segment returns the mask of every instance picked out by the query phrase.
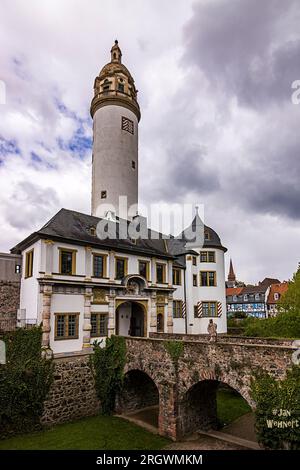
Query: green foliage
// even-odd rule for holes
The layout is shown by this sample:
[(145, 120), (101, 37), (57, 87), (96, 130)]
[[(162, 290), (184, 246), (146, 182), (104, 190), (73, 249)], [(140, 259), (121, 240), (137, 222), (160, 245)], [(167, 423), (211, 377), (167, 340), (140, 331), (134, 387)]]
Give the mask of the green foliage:
[(22, 432), (28, 432), (34, 429), (40, 428), (40, 420), (43, 410), (43, 405), (49, 391), (53, 377), (53, 364), (52, 360), (41, 358), (41, 345), (42, 331), (40, 327), (36, 327), (29, 330), (22, 329), (18, 329), (14, 332), (7, 334), (3, 338), (7, 348), (7, 364), (0, 366), (0, 438), (7, 437), (7, 435)]
[(294, 365), (291, 370), (287, 371), (287, 375), (285, 379), (281, 381), (275, 380), (275, 378), (266, 373), (261, 374), (252, 379), (251, 388), (251, 393), (252, 397), (256, 403), (256, 428), (258, 439), (265, 447), (273, 449), (280, 449), (285, 448), (296, 449), (300, 450), (300, 368)]
[(283, 312), (296, 313), (300, 314), (300, 269), (298, 272), (294, 274), (292, 281), (290, 282), (287, 290), (281, 298), (278, 305), (280, 310)]
[(176, 340), (170, 340), (164, 342), (164, 346), (166, 350), (172, 359), (172, 361), (176, 364), (177, 364), (179, 359), (183, 353), (184, 351), (184, 344), (182, 341)]
[(15, 437), (0, 441), (0, 450), (96, 450), (158, 450), (163, 448), (171, 442), (167, 439), (151, 433), (141, 427), (116, 417), (98, 415), (93, 417), (86, 418), (70, 423), (58, 425), (43, 431)]
[(232, 389), (219, 387), (217, 394), (217, 407), (218, 419), (220, 423), (221, 427), (229, 424), (234, 421), (241, 416), (252, 411), (247, 402), (243, 399), (241, 395), (233, 390)]
[(264, 319), (249, 318), (243, 321), (243, 326), (245, 327), (244, 334), (245, 336), (260, 337), (295, 338), (300, 338), (300, 309), (298, 313), (293, 311), (279, 313), (276, 317), (272, 318)]
[(96, 392), (101, 404), (101, 410), (104, 415), (109, 415), (114, 411), (116, 395), (122, 388), (124, 375), (124, 368), (126, 360), (126, 347), (125, 338), (118, 336), (113, 336), (106, 339), (106, 345), (102, 349), (100, 343), (94, 343), (94, 353), (91, 357), (91, 366), (95, 380)]

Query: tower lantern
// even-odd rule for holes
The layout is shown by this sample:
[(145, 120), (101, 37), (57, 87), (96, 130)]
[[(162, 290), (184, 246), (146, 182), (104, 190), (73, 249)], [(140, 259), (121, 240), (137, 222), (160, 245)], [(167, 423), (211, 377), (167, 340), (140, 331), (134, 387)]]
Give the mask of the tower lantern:
[(111, 61), (102, 68), (94, 83), (94, 96), (91, 103), (91, 116), (93, 120), (93, 152), (92, 175), (92, 215), (103, 217), (108, 209), (118, 215), (119, 209), (119, 196), (126, 196), (128, 209), (131, 205), (138, 204), (138, 124), (141, 117), (134, 80), (127, 68), (121, 63), (122, 55), (117, 39), (111, 49)]

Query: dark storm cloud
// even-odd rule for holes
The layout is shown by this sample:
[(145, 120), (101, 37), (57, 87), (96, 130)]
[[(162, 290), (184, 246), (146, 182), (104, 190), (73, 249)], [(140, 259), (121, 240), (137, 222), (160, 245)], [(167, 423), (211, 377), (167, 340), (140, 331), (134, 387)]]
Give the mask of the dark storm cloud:
[(184, 29), (185, 52), (183, 63), (197, 65), (207, 77), (213, 87), (217, 87), (227, 94), (236, 96), (240, 104), (256, 108), (285, 100), (290, 100), (291, 92), (291, 83), (300, 77), (300, 32), (299, 28), (300, 14), (298, 0), (238, 0), (224, 1), (220, 0), (196, 4), (194, 11), (194, 15)]
[(169, 151), (169, 161), (172, 162), (169, 171), (169, 184), (165, 184), (162, 188), (160, 196), (169, 201), (180, 201), (188, 191), (200, 194), (206, 194), (215, 191), (219, 188), (219, 181), (217, 175), (210, 170), (204, 159), (205, 150), (201, 148), (197, 149), (177, 149), (179, 148)]
[(285, 218), (300, 219), (300, 159), (299, 155), (300, 151), (300, 135), (296, 135), (294, 142), (290, 142), (291, 138), (281, 144), (271, 146), (267, 139), (263, 142), (259, 142), (256, 147), (257, 157), (246, 171), (241, 167), (235, 176), (234, 195), (238, 194), (240, 204), (246, 208), (258, 213), (266, 213)]
[[(300, 219), (300, 137), (298, 121), (300, 125), (300, 106), (293, 105), (291, 99), (291, 83), (300, 78), (300, 2), (296, 0), (227, 0), (195, 3), (193, 15), (184, 28), (184, 52), (181, 65), (187, 68), (191, 77), (195, 72), (195, 67), (207, 77), (211, 99), (216, 109), (221, 110), (225, 102), (231, 110), (232, 98), (236, 98), (237, 110), (226, 114), (228, 120), (222, 124), (225, 133), (231, 126), (239, 132), (238, 118), (246, 119), (242, 113), (247, 107), (250, 111), (247, 117), (250, 125), (246, 138), (236, 135), (237, 147), (232, 135), (232, 147), (238, 149), (239, 154), (227, 153), (223, 160), (222, 149), (218, 155), (223, 166), (213, 173), (218, 184), (209, 185), (205, 176), (199, 179), (202, 191), (208, 194), (213, 192), (216, 199), (220, 198), (240, 208), (252, 217), (256, 214), (270, 214), (287, 219)], [(189, 177), (193, 187), (196, 187), (195, 167), (191, 166)], [(180, 165), (174, 168), (173, 177), (175, 181), (182, 181), (175, 176), (180, 174)], [(215, 157), (208, 145), (208, 160)], [(221, 95), (222, 103), (218, 102)], [(241, 125), (241, 132), (245, 131)]]

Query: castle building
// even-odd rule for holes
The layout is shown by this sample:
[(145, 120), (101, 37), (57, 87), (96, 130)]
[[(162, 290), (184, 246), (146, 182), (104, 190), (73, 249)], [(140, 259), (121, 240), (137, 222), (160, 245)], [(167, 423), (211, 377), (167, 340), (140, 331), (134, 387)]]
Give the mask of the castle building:
[[(133, 78), (121, 61), (122, 53), (116, 40), (111, 50), (111, 61), (104, 66), (95, 80), (91, 111), (93, 119), (92, 215), (62, 209), (40, 229), (15, 246), (11, 252), (22, 257), (22, 271), (19, 316), (25, 319), (34, 319), (43, 326), (43, 347), (53, 353), (73, 353), (91, 347), (93, 341), (104, 339), (113, 334), (119, 335), (146, 336), (154, 332), (201, 334), (207, 333), (208, 320), (213, 318), (219, 333), (227, 332), (224, 260), (225, 249), (214, 229), (204, 226), (197, 212), (189, 227), (177, 237), (167, 237), (148, 228), (146, 219), (134, 214), (123, 219), (118, 212), (119, 196), (124, 195), (128, 197), (128, 206), (138, 204), (138, 124), (141, 117)], [(144, 226), (143, 235), (134, 238), (130, 236), (120, 237), (119, 233), (133, 222)], [(187, 241), (186, 234), (190, 231), (197, 234), (202, 229), (204, 234), (203, 241)], [(103, 236), (106, 231), (115, 232), (117, 236), (112, 238)]]

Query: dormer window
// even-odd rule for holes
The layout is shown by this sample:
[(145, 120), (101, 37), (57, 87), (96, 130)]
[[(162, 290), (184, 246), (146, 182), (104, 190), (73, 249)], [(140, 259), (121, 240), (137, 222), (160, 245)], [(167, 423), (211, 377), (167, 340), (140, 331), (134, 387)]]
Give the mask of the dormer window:
[(204, 235), (205, 240), (210, 240), (210, 235), (208, 231), (206, 231), (205, 230)]
[(92, 226), (91, 228), (90, 226), (90, 235), (92, 236), (96, 236), (96, 227)]

